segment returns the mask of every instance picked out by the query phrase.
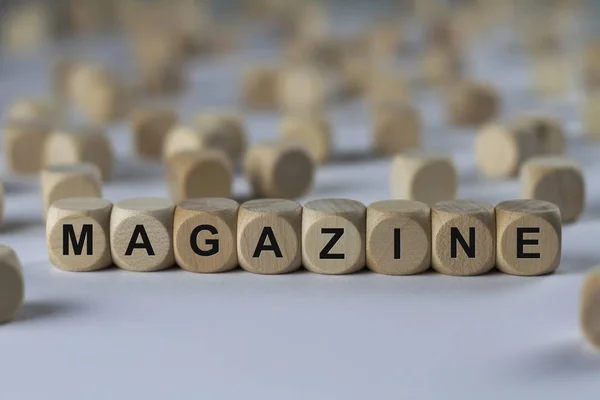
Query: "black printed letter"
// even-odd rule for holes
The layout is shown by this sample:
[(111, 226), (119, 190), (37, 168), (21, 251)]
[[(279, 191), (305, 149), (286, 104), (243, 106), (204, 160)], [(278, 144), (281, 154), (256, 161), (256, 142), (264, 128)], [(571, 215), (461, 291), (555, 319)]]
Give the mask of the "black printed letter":
[(395, 228), (394, 231), (394, 259), (401, 259), (401, 229), (399, 228)]
[(475, 244), (475, 228), (470, 226), (469, 231), (469, 244), (467, 244), (464, 238), (460, 232), (457, 227), (452, 227), (450, 232), (451, 248), (451, 258), (457, 258), (457, 242), (459, 242), (461, 246), (469, 258), (475, 258), (476, 253)]
[(541, 258), (540, 253), (524, 253), (524, 246), (529, 245), (539, 245), (539, 239), (524, 239), (524, 234), (535, 233), (540, 233), (540, 228), (517, 228), (517, 239), (516, 243), (517, 247), (517, 258), (528, 259), (537, 259)]
[[(145, 229), (143, 225), (136, 225), (125, 254), (127, 256), (132, 255), (134, 249), (138, 248), (142, 249), (146, 249), (148, 256), (154, 256), (155, 254)], [(142, 242), (137, 244), (138, 236), (141, 236)]]
[(63, 227), (63, 255), (66, 256), (70, 254), (69, 247), (69, 240), (72, 245), (75, 255), (81, 255), (83, 251), (83, 247), (85, 242), (87, 241), (86, 251), (86, 255), (93, 255), (93, 224), (83, 224), (81, 234), (79, 241), (78, 242), (76, 236), (73, 224), (64, 224)]
[(218, 235), (218, 230), (214, 226), (210, 225), (199, 225), (191, 232), (190, 239), (190, 245), (193, 251), (197, 254), (201, 256), (213, 256), (219, 252), (219, 239), (209, 239), (205, 240), (206, 244), (211, 246), (209, 250), (204, 250), (200, 249), (197, 243), (198, 235), (203, 231), (207, 231), (214, 235)]
[[(273, 251), (277, 259), (278, 258), (282, 258), (283, 256), (272, 229), (271, 227), (264, 227), (253, 255), (253, 258), (258, 258), (262, 251)], [(268, 238), (270, 245), (265, 245), (267, 238)]]
[(333, 236), (329, 242), (325, 246), (321, 251), (319, 255), (320, 259), (345, 259), (345, 254), (341, 253), (332, 253), (334, 254), (329, 253), (335, 245), (340, 239), (344, 233), (344, 228), (322, 228), (320, 233), (327, 234), (333, 234)]

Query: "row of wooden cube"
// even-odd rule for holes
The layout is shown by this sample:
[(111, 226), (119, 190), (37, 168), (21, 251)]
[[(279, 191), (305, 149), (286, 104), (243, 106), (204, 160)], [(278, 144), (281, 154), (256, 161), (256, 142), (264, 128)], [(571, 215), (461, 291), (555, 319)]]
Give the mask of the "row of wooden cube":
[(440, 202), (431, 208), (423, 203), (405, 200), (390, 200), (374, 203), (367, 207), (357, 201), (345, 199), (324, 199), (311, 201), (302, 206), (295, 201), (275, 199), (253, 200), (240, 205), (233, 200), (221, 198), (202, 198), (184, 201), (176, 206), (166, 199), (142, 198), (126, 200), (113, 204), (107, 200), (96, 198), (71, 198), (57, 201), (50, 208), (47, 221), (47, 238), (50, 260), (57, 267), (71, 271), (94, 271), (114, 265), (132, 271), (157, 271), (172, 267), (175, 263), (185, 270), (203, 273), (225, 272), (240, 266), (247, 271), (263, 274), (277, 274), (290, 272), (303, 266), (310, 271), (323, 274), (346, 274), (355, 272), (365, 267), (382, 274), (403, 275), (420, 273), (432, 267), (442, 273), (461, 276), (484, 274), (495, 267), (504, 272), (517, 275), (539, 275), (553, 272), (559, 266), (561, 250), (561, 221), (559, 208), (551, 203), (535, 200), (518, 200), (503, 202), (494, 207), (488, 203), (462, 200)]

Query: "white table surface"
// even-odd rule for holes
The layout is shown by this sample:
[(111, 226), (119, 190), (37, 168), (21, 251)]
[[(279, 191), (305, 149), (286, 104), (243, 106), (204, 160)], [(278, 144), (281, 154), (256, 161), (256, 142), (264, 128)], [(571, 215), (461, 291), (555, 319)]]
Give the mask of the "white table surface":
[[(578, 296), (585, 272), (600, 261), (600, 181), (600, 145), (588, 142), (582, 134), (579, 119), (580, 96), (575, 92), (564, 99), (542, 100), (532, 94), (521, 57), (481, 50), (471, 64), (473, 75), (499, 84), (505, 99), (503, 114), (506, 118), (527, 110), (540, 110), (561, 117), (569, 131), (568, 154), (583, 163), (587, 185), (587, 209), (580, 223), (563, 227), (563, 261), (555, 275), (525, 278), (494, 273), (480, 277), (460, 278), (431, 273), (406, 277), (382, 276), (367, 272), (346, 276), (321, 276), (302, 271), (283, 276), (261, 276), (239, 271), (216, 275), (198, 275), (175, 269), (157, 273), (134, 273), (113, 269), (92, 273), (66, 273), (51, 266), (47, 256), (37, 178), (24, 179), (3, 174), (6, 191), (5, 216), (0, 232), (0, 242), (13, 246), (22, 261), (26, 283), (26, 301), (14, 322), (0, 326), (0, 399), (241, 399), (518, 399), (597, 399), (600, 394), (600, 355), (589, 350), (578, 329)], [(326, 197), (348, 197), (368, 203), (388, 198), (389, 159), (374, 159), (365, 152), (370, 143), (368, 111), (361, 101), (332, 106), (330, 113), (335, 126), (336, 160), (319, 169), (314, 190), (301, 201)], [(419, 92), (415, 97), (426, 120), (424, 148), (450, 150), (461, 174), (459, 197), (497, 202), (519, 197), (517, 180), (486, 181), (477, 173), (472, 150), (473, 133), (446, 128), (440, 100), (434, 92)], [(192, 63), (192, 90), (180, 102), (185, 118), (202, 109), (235, 105), (238, 74), (246, 59), (236, 55)], [(115, 179), (105, 186), (105, 196), (112, 201), (139, 196), (168, 196), (161, 166), (135, 161), (126, 124), (112, 126), (110, 134), (119, 156)], [(47, 49), (33, 58), (0, 60), (0, 111), (16, 96), (39, 96), (48, 92), (47, 61), (52, 51)], [(247, 122), (251, 141), (276, 138), (280, 119), (276, 113), (248, 113)], [(101, 56), (79, 44), (79, 54), (115, 59), (124, 50), (100, 39)], [(249, 189), (241, 176), (235, 182), (236, 196), (244, 197)]]

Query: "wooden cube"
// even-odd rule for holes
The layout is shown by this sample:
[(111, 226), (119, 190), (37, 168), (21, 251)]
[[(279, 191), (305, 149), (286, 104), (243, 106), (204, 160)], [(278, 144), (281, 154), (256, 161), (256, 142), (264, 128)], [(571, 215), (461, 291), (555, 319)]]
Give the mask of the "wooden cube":
[(19, 258), (12, 248), (4, 245), (0, 245), (0, 323), (4, 323), (12, 320), (22, 304), (24, 297), (25, 288), (21, 265)]
[(279, 77), (279, 71), (277, 67), (271, 66), (256, 66), (248, 68), (244, 71), (242, 87), (242, 99), (245, 106), (250, 109), (273, 109), (277, 107), (277, 89)]
[(321, 114), (307, 113), (293, 113), (285, 116), (282, 123), (281, 130), (281, 135), (284, 140), (302, 145), (310, 154), (314, 161), (318, 164), (322, 164), (330, 159), (333, 149), (331, 126), (327, 118)]
[(11, 120), (7, 121), (4, 127), (4, 148), (6, 164), (10, 171), (17, 174), (31, 174), (39, 172), (43, 165), (43, 157), (44, 149), (50, 130), (50, 126), (46, 123), (39, 120), (28, 119), (26, 120)]
[(487, 203), (461, 200), (438, 202), (432, 209), (432, 267), (437, 271), (444, 274), (459, 276), (467, 276), (484, 274), (493, 269), (496, 258), (495, 251), (496, 224), (493, 206)]
[(172, 202), (166, 199), (158, 198), (136, 198), (120, 201), (113, 206), (110, 222), (110, 238), (112, 259), (116, 266), (128, 270), (138, 272), (149, 272), (167, 269), (174, 265), (173, 237), (173, 228), (174, 206)]
[(313, 184), (315, 171), (314, 162), (306, 149), (299, 145), (291, 143), (262, 143), (251, 147), (246, 156), (244, 165), (245, 173), (256, 197), (291, 199), (300, 197), (307, 193)]
[(583, 129), (589, 138), (595, 140), (600, 140), (600, 90), (596, 90), (586, 95), (582, 113)]
[(393, 155), (420, 147), (421, 143), (421, 118), (417, 109), (412, 106), (405, 103), (397, 102), (378, 104), (373, 111), (373, 131), (374, 147), (376, 152), (383, 155)]
[(546, 155), (560, 155), (565, 153), (566, 141), (566, 134), (562, 125), (559, 120), (550, 116), (538, 115), (530, 115), (518, 118), (511, 122), (511, 128), (520, 131), (532, 131), (536, 137), (538, 142), (538, 153)]
[(51, 16), (48, 5), (43, 2), (18, 2), (20, 3), (5, 4), (3, 9), (2, 22), (0, 26), (0, 36), (2, 47), (10, 52), (24, 54), (33, 51), (50, 39), (51, 21)]
[(369, 102), (373, 107), (377, 107), (383, 103), (405, 103), (411, 100), (410, 88), (406, 78), (402, 75), (395, 71), (389, 71), (377, 69), (369, 74), (367, 94)]
[(232, 113), (222, 112), (205, 112), (197, 115), (194, 126), (205, 138), (204, 142), (206, 146), (222, 150), (228, 155), (231, 161), (235, 164), (239, 163), (246, 150), (247, 144), (247, 136), (243, 121), (236, 115)]
[(53, 203), (48, 210), (48, 215), (46, 223), (46, 238), (50, 261), (55, 266), (63, 270), (75, 272), (86, 272), (104, 269), (112, 265), (110, 238), (110, 222), (112, 203), (104, 199), (89, 197), (74, 197), (59, 200)]
[(222, 198), (198, 198), (180, 202), (175, 210), (173, 234), (175, 261), (182, 268), (190, 272), (203, 273), (216, 273), (228, 271), (237, 267), (238, 261), (236, 241), (239, 204), (233, 200)]
[(1, 224), (4, 216), (5, 202), (5, 193), (4, 186), (1, 181), (0, 184), (0, 227), (1, 229)]
[(535, 56), (532, 60), (532, 65), (531, 74), (534, 88), (538, 95), (545, 97), (552, 97), (563, 96), (568, 92), (570, 84), (569, 77), (573, 74), (569, 69), (569, 65), (573, 62), (564, 55), (560, 53), (549, 53)]
[(48, 101), (37, 99), (22, 98), (15, 101), (10, 105), (6, 114), (6, 118), (10, 120), (38, 120), (51, 126), (59, 125), (64, 119), (64, 113), (58, 102)]
[(357, 201), (345, 199), (322, 199), (309, 202), (304, 205), (302, 221), (302, 259), (304, 267), (314, 273), (336, 275), (353, 273), (363, 268), (366, 261), (365, 248), (366, 226), (366, 209), (364, 205)]
[(508, 274), (524, 276), (532, 276), (552, 273), (559, 267), (561, 256), (561, 219), (559, 207), (554, 204), (540, 200), (513, 200), (502, 202), (496, 206), (496, 224), (497, 228), (496, 241), (496, 267), (501, 271)]
[(234, 176), (233, 166), (225, 154), (218, 150), (207, 149), (199, 151), (191, 151), (179, 153), (171, 157), (167, 161), (168, 181), (171, 196), (175, 202), (194, 198), (205, 197), (230, 197), (231, 195)]
[(101, 173), (98, 167), (93, 164), (85, 163), (80, 164), (52, 165), (44, 168), (41, 173), (41, 185), (42, 199), (44, 210), (44, 215), (47, 216), (48, 209), (55, 201), (67, 198), (78, 197), (102, 197), (102, 186)]
[(580, 300), (580, 327), (585, 337), (591, 345), (600, 350), (600, 267), (596, 267), (587, 274), (581, 291)]
[(540, 146), (538, 138), (536, 134), (533, 130), (528, 130), (516, 129), (509, 125), (501, 125), (493, 124), (485, 127), (478, 133), (475, 139), (475, 156), (478, 167), (483, 174), (489, 178), (506, 178), (516, 176), (521, 166), (525, 161), (539, 153)]
[(560, 210), (563, 224), (577, 221), (583, 212), (585, 205), (585, 183), (581, 166), (578, 162), (560, 156), (537, 156), (524, 163), (520, 171), (521, 191), (521, 198), (543, 200), (556, 204)]
[(142, 107), (135, 110), (131, 113), (130, 124), (134, 138), (134, 146), (139, 157), (146, 159), (160, 159), (162, 155), (165, 139), (171, 129), (176, 126), (179, 117), (177, 112), (171, 108), (151, 107)]
[(301, 239), (302, 217), (302, 206), (295, 201), (275, 199), (260, 199), (247, 202), (240, 206), (237, 233), (237, 244), (239, 264), (246, 271), (259, 274), (282, 274), (291, 272), (299, 268), (302, 263)]
[(393, 161), (390, 179), (391, 192), (394, 199), (414, 200), (423, 202), (431, 206), (440, 201), (454, 199), (457, 191), (458, 179), (456, 169), (452, 160), (442, 155), (430, 154), (419, 152), (409, 152), (395, 156)]
[(463, 72), (463, 66), (462, 57), (456, 49), (440, 46), (436, 46), (427, 50), (422, 61), (422, 79), (428, 84), (433, 86), (442, 85), (446, 85), (459, 79)]
[(113, 171), (114, 155), (114, 151), (107, 135), (105, 131), (99, 128), (91, 127), (85, 127), (66, 130), (59, 130), (52, 132), (45, 144), (44, 153), (44, 166), (71, 164), (88, 163), (94, 164), (100, 169), (102, 180), (105, 181), (110, 179)]
[(458, 126), (479, 126), (488, 122), (494, 118), (499, 112), (500, 106), (500, 99), (496, 90), (489, 85), (477, 82), (460, 82), (452, 86), (448, 92), (446, 100), (446, 105), (449, 122)]
[(421, 273), (430, 268), (431, 262), (431, 210), (425, 203), (407, 200), (387, 200), (374, 203), (367, 207), (366, 226), (366, 263), (368, 268), (377, 273), (388, 275), (408, 275)]
[(321, 69), (313, 65), (293, 65), (295, 66), (285, 68), (281, 73), (278, 79), (277, 94), (279, 106), (284, 110), (290, 112), (319, 112), (324, 108), (328, 99), (333, 90), (328, 87), (328, 82), (324, 73)]

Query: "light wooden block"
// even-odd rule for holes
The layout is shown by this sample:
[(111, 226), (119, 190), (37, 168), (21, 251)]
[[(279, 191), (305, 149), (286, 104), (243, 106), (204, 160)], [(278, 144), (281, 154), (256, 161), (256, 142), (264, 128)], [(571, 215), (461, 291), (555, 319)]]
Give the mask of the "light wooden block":
[(236, 242), (239, 204), (234, 200), (223, 198), (199, 198), (180, 202), (175, 209), (173, 236), (174, 253), (176, 263), (185, 270), (198, 273), (218, 273), (228, 271), (237, 267), (238, 259)]
[(86, 163), (80, 164), (53, 165), (44, 168), (41, 173), (41, 184), (42, 200), (44, 211), (44, 215), (47, 216), (48, 209), (55, 201), (67, 198), (78, 197), (89, 197), (93, 198), (102, 196), (102, 184), (101, 173), (97, 166), (93, 164)]
[(263, 143), (252, 146), (247, 153), (244, 164), (245, 173), (253, 192), (257, 197), (291, 199), (300, 197), (307, 193), (313, 185), (315, 172), (315, 164), (307, 150), (302, 146), (291, 143)]
[(534, 131), (529, 130), (515, 129), (512, 126), (492, 124), (487, 126), (480, 130), (475, 139), (475, 157), (479, 169), (487, 178), (506, 178), (516, 176), (522, 164), (530, 158), (538, 154), (540, 146), (538, 138)]
[(22, 54), (28, 53), (36, 49), (50, 39), (51, 21), (51, 16), (48, 5), (43, 2), (26, 2), (20, 3), (5, 4), (3, 9), (2, 22), (0, 26), (0, 37), (2, 46), (10, 52)]
[(495, 89), (489, 85), (477, 82), (461, 82), (453, 85), (448, 92), (446, 98), (446, 105), (448, 118), (451, 123), (458, 126), (479, 126), (488, 122), (496, 117), (500, 109), (500, 100), (499, 95)]
[(366, 233), (366, 207), (358, 201), (344, 199), (322, 199), (309, 202), (304, 205), (302, 221), (302, 259), (304, 267), (310, 271), (321, 274), (337, 275), (353, 273), (365, 267), (366, 261), (365, 241)]
[(408, 152), (396, 156), (392, 163), (390, 178), (391, 194), (394, 199), (414, 200), (423, 202), (431, 206), (440, 201), (454, 199), (456, 195), (458, 186), (458, 177), (453, 161), (449, 158), (441, 155), (418, 152)]
[(494, 213), (494, 207), (488, 203), (462, 200), (438, 202), (432, 209), (432, 267), (437, 271), (444, 274), (459, 276), (467, 276), (484, 274), (493, 269), (496, 258), (495, 252), (496, 236), (496, 223)]
[(239, 264), (246, 271), (259, 274), (282, 274), (291, 272), (299, 268), (302, 263), (302, 248), (301, 239), (302, 217), (302, 206), (296, 201), (276, 199), (260, 199), (247, 202), (240, 206), (237, 232), (237, 244)]
[(225, 154), (221, 150), (206, 149), (208, 150), (182, 152), (170, 157), (167, 161), (167, 167), (168, 181), (171, 197), (176, 202), (193, 198), (208, 197), (230, 197), (231, 195), (234, 176), (233, 166)]
[(22, 98), (11, 103), (5, 115), (6, 119), (11, 120), (38, 120), (51, 126), (58, 126), (64, 119), (63, 111), (58, 102), (36, 99)]
[(48, 216), (46, 222), (46, 238), (50, 261), (55, 266), (63, 270), (75, 272), (85, 272), (101, 270), (110, 267), (112, 263), (110, 240), (110, 221), (113, 204), (105, 199), (88, 197), (74, 197), (59, 200), (53, 203), (48, 210)]
[(88, 127), (65, 130), (56, 130), (49, 136), (45, 144), (44, 153), (44, 166), (71, 164), (88, 163), (94, 164), (100, 169), (102, 180), (106, 181), (110, 179), (113, 173), (114, 151), (106, 132), (102, 128)]
[(224, 112), (204, 112), (196, 116), (195, 121), (195, 128), (204, 135), (204, 142), (206, 146), (224, 151), (229, 157), (231, 161), (235, 164), (239, 163), (246, 150), (247, 144), (247, 136), (245, 127), (241, 118), (235, 114)]
[(0, 230), (1, 228), (2, 222), (4, 217), (5, 203), (5, 194), (4, 185), (1, 181), (0, 184)]
[(367, 97), (370, 104), (374, 107), (387, 103), (404, 103), (410, 101), (412, 96), (409, 84), (406, 77), (395, 71), (382, 70), (377, 68), (369, 74), (367, 93)]
[(50, 126), (43, 121), (26, 119), (28, 120), (11, 120), (7, 121), (4, 127), (4, 147), (5, 161), (8, 168), (11, 172), (18, 174), (31, 174), (39, 172), (43, 165), (43, 155), (46, 142), (50, 132)]
[(440, 85), (446, 85), (459, 79), (463, 72), (463, 63), (460, 55), (457, 50), (445, 47), (437, 46), (427, 50), (423, 57), (421, 70), (422, 72), (422, 79), (428, 84), (433, 86)]
[(592, 346), (600, 350), (600, 267), (595, 267), (586, 275), (580, 296), (580, 325), (582, 333)]
[(557, 156), (538, 156), (532, 158), (523, 164), (520, 172), (521, 198), (543, 200), (556, 204), (560, 210), (563, 224), (577, 221), (585, 209), (585, 183), (581, 166), (577, 161)]
[(333, 90), (329, 88), (327, 79), (324, 73), (320, 68), (313, 65), (295, 65), (292, 67), (288, 67), (282, 70), (278, 79), (277, 94), (279, 106), (284, 110), (288, 112), (319, 112), (324, 108), (329, 97)]
[(19, 258), (12, 248), (5, 245), (0, 245), (0, 323), (4, 323), (12, 320), (19, 309), (23, 301), (25, 292), (25, 287), (21, 264)]
[(174, 265), (173, 234), (174, 205), (170, 200), (159, 198), (136, 198), (120, 201), (113, 206), (110, 222), (110, 234), (111, 252), (114, 264), (120, 268), (136, 272), (149, 272), (167, 269)]
[(421, 273), (430, 268), (431, 262), (431, 209), (425, 203), (407, 200), (387, 200), (374, 203), (367, 207), (366, 224), (366, 263), (368, 268), (377, 273), (388, 275), (408, 275)]
[(374, 108), (373, 113), (373, 136), (374, 148), (377, 153), (384, 155), (394, 155), (402, 152), (420, 147), (422, 126), (420, 114), (416, 108), (408, 104), (400, 102), (381, 103)]
[(273, 109), (277, 107), (277, 89), (279, 77), (279, 69), (274, 66), (257, 66), (247, 68), (244, 72), (242, 80), (242, 99), (245, 106), (250, 109)]
[(281, 137), (286, 141), (299, 144), (306, 148), (306, 149), (317, 164), (323, 164), (329, 160), (333, 151), (332, 135), (330, 122), (324, 115), (312, 113), (293, 113), (285, 116), (282, 123), (281, 130)]
[(545, 155), (561, 155), (565, 153), (566, 147), (566, 134), (561, 122), (557, 119), (550, 116), (536, 115), (531, 115), (518, 118), (511, 122), (511, 128), (521, 131), (532, 131), (536, 137), (538, 142), (538, 153)]
[(561, 254), (561, 219), (559, 207), (549, 202), (538, 200), (514, 200), (500, 203), (496, 207), (496, 224), (497, 228), (496, 241), (496, 267), (501, 271), (508, 274), (524, 276), (531, 276), (549, 274), (556, 270), (560, 264)]
[(532, 61), (532, 79), (534, 88), (538, 95), (545, 97), (555, 97), (567, 95), (570, 85), (569, 78), (572, 74), (568, 65), (573, 62), (564, 55), (560, 53), (552, 53), (535, 56)]
[(589, 138), (593, 140), (600, 140), (600, 90), (595, 90), (595, 91), (588, 93), (585, 98), (582, 112), (583, 128), (584, 131)]
[(177, 112), (171, 108), (153, 107), (142, 107), (134, 110), (131, 115), (130, 120), (130, 124), (133, 135), (136, 152), (141, 158), (148, 159), (160, 159), (162, 155), (165, 139), (171, 129), (175, 127), (178, 121), (179, 117)]
[(595, 42), (588, 46), (584, 51), (582, 57), (582, 70), (583, 82), (587, 91), (596, 91), (600, 86), (600, 42)]

